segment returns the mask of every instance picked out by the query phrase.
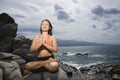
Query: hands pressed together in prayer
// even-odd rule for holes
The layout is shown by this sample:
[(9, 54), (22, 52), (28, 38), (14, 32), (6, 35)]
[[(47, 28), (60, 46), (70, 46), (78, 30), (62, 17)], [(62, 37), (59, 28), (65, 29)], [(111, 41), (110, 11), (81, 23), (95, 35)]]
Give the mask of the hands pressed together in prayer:
[(40, 48), (42, 46), (47, 47), (47, 45), (45, 41), (47, 39), (42, 35), (41, 34), (41, 38), (39, 46)]

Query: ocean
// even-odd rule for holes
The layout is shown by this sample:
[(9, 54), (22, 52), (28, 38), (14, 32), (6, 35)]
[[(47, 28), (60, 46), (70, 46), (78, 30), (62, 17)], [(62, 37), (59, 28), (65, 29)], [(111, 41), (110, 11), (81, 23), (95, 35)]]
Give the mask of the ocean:
[(113, 65), (120, 64), (120, 46), (66, 46), (64, 47), (59, 47), (59, 51), (56, 53), (54, 53), (55, 57), (56, 58), (60, 60), (62, 62), (69, 65), (74, 66), (79, 69), (81, 67), (87, 67), (89, 66), (98, 64), (103, 63), (108, 63)]

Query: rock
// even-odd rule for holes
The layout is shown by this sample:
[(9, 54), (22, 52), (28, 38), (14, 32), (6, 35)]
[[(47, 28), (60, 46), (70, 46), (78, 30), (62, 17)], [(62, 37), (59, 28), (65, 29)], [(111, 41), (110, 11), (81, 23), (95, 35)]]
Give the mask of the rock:
[(21, 49), (17, 49), (13, 51), (13, 54), (18, 55), (27, 61), (27, 62), (32, 61), (37, 57), (37, 53), (26, 53), (29, 51), (26, 52), (25, 50)]
[(86, 79), (91, 80), (97, 80), (95, 79), (100, 80), (112, 80), (111, 75), (109, 73), (113, 67), (112, 65), (106, 64), (96, 64), (98, 65), (93, 65), (89, 67), (83, 67), (79, 69), (84, 77), (85, 79), (86, 80)]
[(0, 15), (0, 43), (1, 47), (0, 45), (0, 51), (5, 52), (11, 52), (12, 50), (12, 46), (14, 37), (16, 37), (17, 28), (18, 26), (15, 22), (13, 18), (11, 18), (8, 14), (4, 13), (3, 13), (1, 14)]
[(64, 52), (63, 55), (68, 55), (68, 53), (66, 52)]
[(120, 80), (120, 75), (118, 74), (113, 74), (112, 76), (112, 80)]
[(77, 53), (74, 55), (78, 56), (82, 56), (82, 53)]
[(117, 65), (113, 67), (110, 72), (112, 75), (112, 79), (115, 80), (120, 80), (120, 65)]
[(67, 75), (66, 74), (63, 70), (59, 68), (59, 71), (55, 73), (46, 72), (32, 73), (29, 74), (24, 77), (23, 80), (62, 80), (67, 79)]
[(0, 52), (0, 60), (3, 61), (12, 61), (10, 60), (15, 61), (19, 64), (19, 65), (24, 64), (27, 62), (19, 56), (11, 53)]
[(111, 73), (114, 74), (120, 74), (120, 65), (118, 65), (114, 66), (111, 70)]
[(88, 56), (88, 53), (77, 53), (74, 55), (79, 56)]
[(14, 19), (10, 17), (7, 13), (4, 13), (0, 14), (0, 24), (4, 24), (15, 23)]
[(20, 71), (19, 66), (15, 61), (0, 61), (0, 67), (4, 73), (3, 76), (3, 80), (22, 80), (22, 76)]
[[(0, 48), (0, 52), (11, 52), (12, 50), (13, 38), (9, 37), (4, 38), (0, 39), (0, 46), (1, 44)], [(6, 45), (6, 43), (7, 43), (7, 44)]]
[(84, 80), (84, 78), (80, 71), (76, 68), (72, 66), (66, 64), (60, 63), (60, 68), (64, 71), (65, 71), (68, 77), (68, 79), (66, 80)]
[(17, 62), (18, 66), (19, 65), (21, 73), (22, 73), (23, 76), (24, 73), (24, 69), (25, 71), (24, 66), (24, 65), (26, 62), (24, 59), (17, 55), (10, 53), (0, 52), (0, 60), (3, 61), (13, 61)]
[(1, 68), (0, 69), (0, 80), (3, 80), (3, 72)]
[(1, 31), (0, 37), (3, 38), (8, 37), (12, 37), (12, 38), (16, 37), (16, 34), (18, 25), (15, 23), (11, 24), (6, 24), (2, 26), (0, 26), (0, 33)]
[[(27, 51), (25, 52), (29, 51), (31, 45), (32, 41), (32, 40), (29, 39), (24, 37), (25, 36), (19, 36), (15, 38), (14, 39), (13, 50), (20, 49)], [(29, 53), (31, 52), (27, 52)]]

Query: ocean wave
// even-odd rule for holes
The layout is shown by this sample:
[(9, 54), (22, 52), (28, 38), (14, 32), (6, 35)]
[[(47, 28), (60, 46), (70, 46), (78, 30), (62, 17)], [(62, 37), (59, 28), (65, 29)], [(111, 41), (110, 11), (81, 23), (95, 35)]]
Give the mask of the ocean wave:
[(59, 55), (70, 56), (76, 56), (89, 57), (93, 58), (97, 57), (102, 58), (106, 58), (107, 56), (108, 55), (100, 54), (96, 53), (96, 54), (88, 52), (72, 52), (74, 53), (70, 52), (65, 52)]
[(82, 56), (90, 54), (89, 52), (63, 52), (62, 55), (70, 56), (74, 56), (74, 55), (78, 56)]
[(82, 67), (89, 67), (93, 65), (104, 63), (106, 62), (100, 61), (95, 62), (86, 64), (81, 64), (73, 63), (72, 61), (70, 62), (64, 62), (62, 63), (66, 64), (76, 67), (78, 69), (80, 69)]
[(95, 57), (104, 58), (108, 57), (105, 55), (97, 54), (93, 54), (89, 56), (93, 58)]

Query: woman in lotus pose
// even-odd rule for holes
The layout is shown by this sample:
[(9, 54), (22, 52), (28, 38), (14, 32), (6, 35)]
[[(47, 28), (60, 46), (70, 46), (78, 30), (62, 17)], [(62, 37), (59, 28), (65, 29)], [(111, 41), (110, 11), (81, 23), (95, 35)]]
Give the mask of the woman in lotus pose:
[(58, 71), (59, 65), (58, 60), (54, 58), (53, 52), (57, 52), (58, 50), (57, 42), (55, 36), (52, 35), (52, 26), (50, 21), (46, 19), (41, 22), (40, 31), (42, 33), (36, 36), (35, 37), (32, 42), (32, 44), (30, 50), (32, 52), (37, 52), (38, 54), (37, 58), (33, 61), (29, 62), (25, 65), (26, 69), (29, 71), (35, 72), (41, 70), (39, 71), (44, 70), (46, 70), (51, 72), (55, 72)]

